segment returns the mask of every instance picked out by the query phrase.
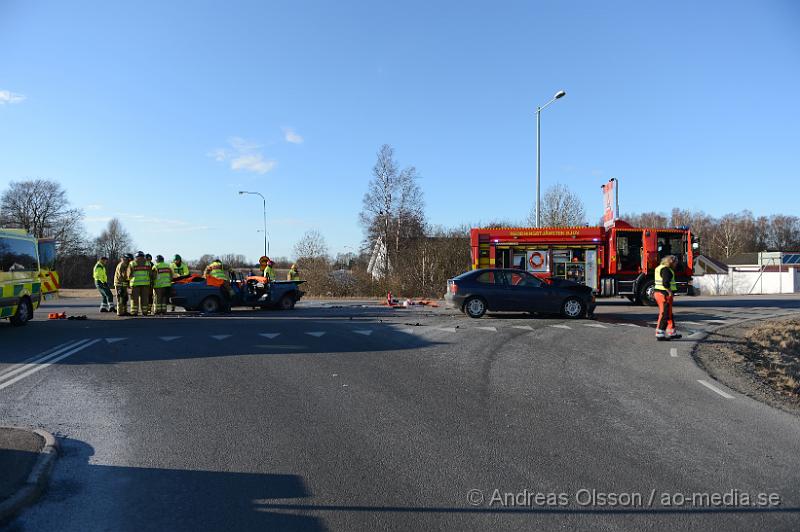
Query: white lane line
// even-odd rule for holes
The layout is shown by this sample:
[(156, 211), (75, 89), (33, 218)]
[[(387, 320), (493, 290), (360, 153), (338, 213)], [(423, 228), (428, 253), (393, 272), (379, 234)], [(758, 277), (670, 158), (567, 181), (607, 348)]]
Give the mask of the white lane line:
[(704, 380), (697, 380), (702, 385), (718, 394), (727, 399), (733, 399), (733, 396), (730, 395)]
[(678, 352), (677, 348), (670, 348), (670, 356), (673, 357), (678, 357)]
[(273, 339), (280, 335), (280, 333), (259, 333), (260, 336), (270, 339)]
[(474, 327), (477, 329), (489, 331), (493, 332), (497, 332), (497, 328), (493, 326), (481, 326), (477, 327)]
[(571, 330), (571, 327), (567, 325), (561, 324), (557, 324), (555, 325), (550, 325), (550, 327), (563, 329), (567, 329)]
[(642, 326), (632, 323), (620, 323), (617, 325), (640, 328)]
[(117, 337), (115, 338), (105, 338), (105, 341), (110, 344), (111, 344), (128, 339), (124, 337)]
[(606, 326), (598, 323), (584, 323), (583, 325), (588, 327), (599, 328), (607, 328)]
[(43, 359), (50, 356), (55, 356), (56, 352), (62, 349), (62, 348), (69, 349), (69, 346), (74, 346), (83, 341), (84, 340), (72, 341), (62, 343), (44, 352), (25, 359), (11, 366), (0, 372), (0, 382), (8, 375), (15, 373), (19, 373), (18, 368), (20, 368), (29, 362), (40, 359)]
[(371, 335), (373, 331), (371, 330), (353, 330), (354, 333), (362, 335), (367, 336)]
[(79, 344), (87, 341), (87, 339), (82, 339), (82, 340), (67, 342), (66, 344), (62, 344), (48, 353), (47, 352), (43, 355), (38, 355), (29, 358), (9, 368), (0, 375), (0, 382), (30, 368), (39, 363), (41, 363), (79, 345)]
[(326, 334), (325, 332), (318, 331), (314, 331), (312, 332), (306, 332), (305, 334), (319, 338)]
[(162, 336), (158, 338), (162, 340), (163, 341), (168, 342), (181, 338), (181, 336)]
[(226, 334), (222, 334), (224, 335), (211, 335), (210, 337), (212, 338), (220, 341), (230, 337), (232, 335)]
[(532, 331), (534, 329), (530, 326), (526, 325), (519, 326), (521, 325), (512, 326), (512, 328), (513, 328)]
[(29, 364), (32, 368), (1, 384), (0, 385), (0, 390), (4, 389), (25, 378), (55, 363), (80, 351), (100, 341), (102, 339), (93, 339), (95, 340), (81, 341), (78, 346), (72, 348), (55, 357), (50, 359), (43, 363), (33, 363)]

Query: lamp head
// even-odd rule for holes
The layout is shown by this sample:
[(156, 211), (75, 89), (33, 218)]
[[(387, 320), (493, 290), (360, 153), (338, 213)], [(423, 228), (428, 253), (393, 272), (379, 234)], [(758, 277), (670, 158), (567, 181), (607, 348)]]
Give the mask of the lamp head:
[(561, 98), (566, 95), (566, 92), (564, 90), (560, 90), (555, 94), (554, 99), (558, 99)]

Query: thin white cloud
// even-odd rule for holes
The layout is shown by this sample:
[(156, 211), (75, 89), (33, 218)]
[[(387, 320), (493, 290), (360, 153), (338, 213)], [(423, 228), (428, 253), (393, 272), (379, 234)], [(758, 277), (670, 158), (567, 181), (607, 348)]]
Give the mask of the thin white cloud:
[(26, 99), (26, 96), (6, 90), (0, 90), (0, 105), (20, 103)]
[(277, 163), (273, 160), (265, 159), (264, 155), (260, 152), (261, 146), (258, 144), (239, 137), (233, 137), (228, 140), (229, 148), (219, 148), (209, 151), (208, 156), (213, 158), (218, 162), (228, 162), (232, 170), (237, 171), (246, 171), (261, 174), (265, 174), (274, 168)]
[(90, 211), (96, 211), (104, 209), (103, 205), (99, 204), (89, 204), (84, 207), (85, 210)]
[(296, 144), (300, 144), (304, 142), (304, 138), (300, 135), (295, 132), (293, 128), (283, 128), (284, 138), (287, 142)]

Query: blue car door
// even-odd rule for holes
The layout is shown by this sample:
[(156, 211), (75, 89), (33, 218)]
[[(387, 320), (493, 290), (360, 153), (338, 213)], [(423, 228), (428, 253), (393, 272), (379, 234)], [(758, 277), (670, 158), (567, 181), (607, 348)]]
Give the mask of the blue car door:
[(546, 312), (552, 312), (556, 310), (558, 305), (554, 291), (551, 286), (526, 272), (509, 272), (507, 276), (508, 288), (513, 307), (507, 310), (531, 312), (533, 311)]

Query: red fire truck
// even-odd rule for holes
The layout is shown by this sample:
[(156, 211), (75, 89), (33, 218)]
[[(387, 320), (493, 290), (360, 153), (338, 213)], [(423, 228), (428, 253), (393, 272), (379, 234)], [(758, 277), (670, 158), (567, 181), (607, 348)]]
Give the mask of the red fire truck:
[(599, 296), (623, 296), (638, 304), (654, 305), (653, 292), (654, 281), (653, 272), (664, 255), (675, 255), (679, 262), (676, 273), (680, 293), (690, 293), (693, 269), (692, 236), (688, 228), (636, 228), (621, 220), (616, 220), (608, 229), (601, 227), (494, 228), (472, 228), (471, 234), (472, 269), (493, 267), (524, 269), (541, 278), (565, 278), (592, 287)]

